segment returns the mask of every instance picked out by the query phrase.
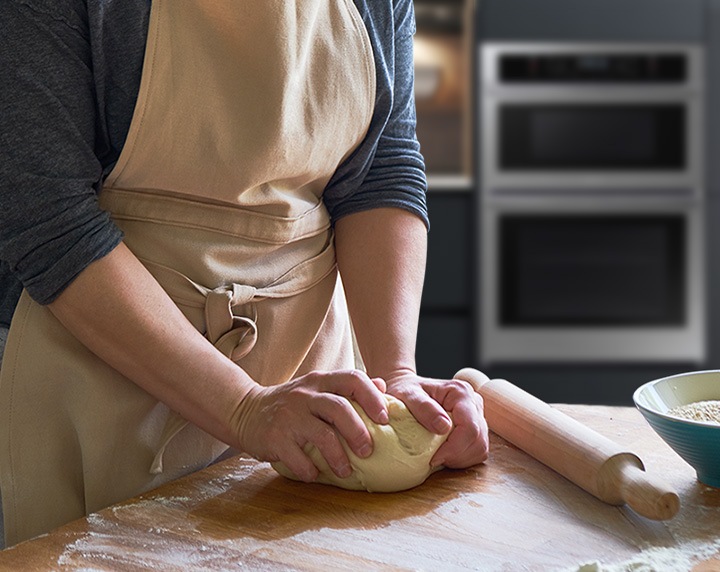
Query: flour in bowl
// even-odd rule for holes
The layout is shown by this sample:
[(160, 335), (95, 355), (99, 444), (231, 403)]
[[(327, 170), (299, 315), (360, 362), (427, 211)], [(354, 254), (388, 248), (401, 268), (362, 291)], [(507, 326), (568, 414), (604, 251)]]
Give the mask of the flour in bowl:
[(709, 400), (696, 402), (681, 406), (676, 407), (668, 411), (668, 414), (686, 419), (697, 421), (715, 423), (720, 424), (720, 400)]

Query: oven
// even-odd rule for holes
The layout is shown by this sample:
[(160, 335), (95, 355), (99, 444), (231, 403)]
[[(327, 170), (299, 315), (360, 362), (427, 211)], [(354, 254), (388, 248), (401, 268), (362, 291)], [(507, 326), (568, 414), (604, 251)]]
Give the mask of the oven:
[(702, 362), (706, 356), (705, 313), (703, 118), (703, 66), (701, 49), (695, 46), (657, 45), (492, 44), (481, 46), (480, 215), (480, 257), (479, 351), (482, 364), (530, 362)]

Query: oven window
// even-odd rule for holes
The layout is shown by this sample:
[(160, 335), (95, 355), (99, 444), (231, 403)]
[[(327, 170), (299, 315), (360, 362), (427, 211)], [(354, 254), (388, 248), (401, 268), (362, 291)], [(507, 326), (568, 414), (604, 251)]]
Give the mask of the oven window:
[(685, 128), (686, 119), (684, 106), (679, 104), (616, 105), (547, 105), (507, 104), (500, 108), (500, 166), (507, 170), (648, 170), (675, 170), (684, 168), (686, 159)]
[(685, 218), (680, 216), (553, 216), (507, 215), (500, 219), (500, 263), (499, 284), (501, 324), (509, 326), (583, 326), (676, 325), (684, 323), (685, 271)]

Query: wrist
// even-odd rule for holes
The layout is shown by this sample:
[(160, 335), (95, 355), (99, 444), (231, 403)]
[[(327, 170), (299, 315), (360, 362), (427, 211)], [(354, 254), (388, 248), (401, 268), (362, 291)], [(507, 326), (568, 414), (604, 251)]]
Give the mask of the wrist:
[(234, 437), (237, 449), (247, 453), (246, 440), (249, 422), (254, 413), (259, 407), (260, 398), (265, 388), (255, 383), (254, 385), (245, 389), (244, 394), (238, 396), (238, 400), (234, 406), (229, 422), (230, 430)]
[(388, 387), (401, 382), (410, 377), (417, 377), (416, 367), (412, 366), (398, 366), (380, 369), (372, 372), (368, 371), (368, 375), (374, 378), (379, 378), (383, 379)]

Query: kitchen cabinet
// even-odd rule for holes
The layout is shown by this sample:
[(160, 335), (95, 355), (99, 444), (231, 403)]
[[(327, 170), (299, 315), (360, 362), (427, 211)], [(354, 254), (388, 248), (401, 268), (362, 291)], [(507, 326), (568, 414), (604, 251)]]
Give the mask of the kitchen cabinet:
[(471, 365), (474, 342), (474, 298), (473, 294), (474, 270), (477, 265), (473, 263), (474, 252), (473, 227), (473, 196), (471, 183), (450, 185), (441, 183), (436, 186), (431, 183), (431, 190), (428, 195), (428, 205), (431, 227), (428, 236), (428, 255), (419, 326), (416, 357), (419, 371), (422, 375), (448, 378), (460, 369)]
[(472, 271), (473, 230), (472, 195), (469, 187), (467, 190), (430, 192), (428, 196), (428, 206), (430, 221), (430, 231), (428, 235), (428, 252), (426, 273), (423, 294), (423, 308), (431, 310), (467, 310), (471, 303)]
[(471, 365), (473, 326), (469, 315), (455, 315), (451, 313), (437, 313), (429, 311), (422, 311), (418, 333), (416, 359), (419, 373), (428, 377), (451, 378), (458, 370)]

